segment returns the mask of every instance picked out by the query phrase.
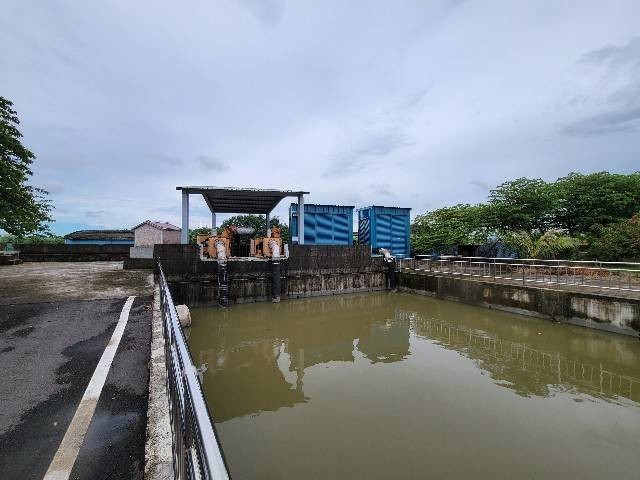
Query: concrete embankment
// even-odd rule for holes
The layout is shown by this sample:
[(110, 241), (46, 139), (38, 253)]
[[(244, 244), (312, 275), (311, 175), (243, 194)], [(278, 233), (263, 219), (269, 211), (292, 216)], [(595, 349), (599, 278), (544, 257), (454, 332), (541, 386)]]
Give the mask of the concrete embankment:
[[(372, 257), (370, 246), (329, 246), (306, 245), (291, 247), (289, 258), (281, 260), (281, 297), (292, 298), (378, 290), (384, 289), (386, 284), (386, 267), (381, 257)], [(175, 302), (195, 306), (216, 305), (218, 296), (217, 262), (200, 260), (197, 245), (155, 245), (154, 258), (160, 258)], [(272, 291), (272, 262), (265, 260), (236, 261), (232, 260), (226, 263), (229, 288), (229, 298), (232, 303), (252, 302), (270, 300)]]
[(638, 336), (640, 331), (640, 298), (615, 297), (615, 291), (610, 291), (606, 294), (537, 287), (528, 285), (514, 285), (461, 277), (443, 276), (432, 274), (401, 272), (398, 279), (400, 289), (443, 299), (459, 301), (471, 304), (550, 319), (557, 321), (623, 334)]

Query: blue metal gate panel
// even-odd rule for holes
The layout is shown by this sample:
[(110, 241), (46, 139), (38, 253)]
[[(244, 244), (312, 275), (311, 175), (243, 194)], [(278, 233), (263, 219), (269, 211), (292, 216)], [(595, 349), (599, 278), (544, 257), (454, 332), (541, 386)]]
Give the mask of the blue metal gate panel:
[(410, 208), (372, 206), (363, 208), (358, 210), (358, 240), (360, 244), (367, 244), (372, 246), (373, 253), (377, 253), (378, 248), (386, 248), (391, 250), (393, 255), (398, 256), (410, 256)]
[[(305, 223), (304, 240), (304, 244), (335, 245), (352, 245), (353, 239), (353, 206), (322, 205), (314, 204), (305, 204), (304, 225)], [(291, 203), (289, 211), (289, 225), (292, 238), (298, 236), (298, 203)]]

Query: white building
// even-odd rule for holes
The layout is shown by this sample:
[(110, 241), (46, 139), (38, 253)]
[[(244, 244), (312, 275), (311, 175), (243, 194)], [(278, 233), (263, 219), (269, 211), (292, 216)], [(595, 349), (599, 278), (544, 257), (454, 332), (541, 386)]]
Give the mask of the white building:
[(163, 222), (146, 220), (133, 228), (134, 236), (134, 246), (130, 250), (130, 258), (153, 258), (153, 246), (156, 244), (181, 244), (181, 229), (178, 227), (169, 223)]

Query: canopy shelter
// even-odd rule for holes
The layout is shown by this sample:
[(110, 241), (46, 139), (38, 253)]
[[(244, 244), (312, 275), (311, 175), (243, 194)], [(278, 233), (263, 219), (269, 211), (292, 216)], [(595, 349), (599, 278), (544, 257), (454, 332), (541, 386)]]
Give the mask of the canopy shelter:
[[(196, 194), (202, 195), (212, 214), (212, 232), (216, 227), (216, 213), (261, 214), (266, 215), (266, 224), (269, 229), (269, 215), (282, 199), (288, 197), (297, 197), (299, 205), (304, 206), (304, 195), (310, 192), (300, 191), (265, 189), (235, 188), (208, 186), (180, 186), (175, 188), (182, 191), (182, 232), (181, 243), (188, 244), (189, 218), (189, 195)], [(299, 244), (303, 244), (304, 234), (304, 214), (302, 213), (298, 219)]]

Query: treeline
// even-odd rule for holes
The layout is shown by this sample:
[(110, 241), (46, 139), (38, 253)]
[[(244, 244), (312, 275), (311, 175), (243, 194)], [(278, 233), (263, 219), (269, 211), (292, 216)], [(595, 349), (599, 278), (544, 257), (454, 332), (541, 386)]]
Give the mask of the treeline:
[[(251, 236), (254, 238), (264, 236), (266, 229), (266, 217), (263, 215), (248, 214), (246, 215), (238, 215), (231, 217), (224, 221), (217, 230), (219, 235), (225, 229), (230, 226), (245, 227), (249, 227), (254, 228), (255, 233)], [(281, 222), (278, 216), (274, 216), (270, 218), (270, 228), (277, 227), (281, 229), (281, 235), (285, 242), (289, 242), (290, 238), (289, 227)], [(197, 235), (208, 235), (212, 230), (208, 227), (201, 227), (203, 228), (191, 229), (189, 232), (189, 239), (190, 243), (196, 243)]]
[(491, 190), (486, 202), (474, 205), (462, 204), (439, 209), (417, 216), (412, 225), (412, 249), (419, 254), (437, 254), (452, 253), (458, 245), (504, 244), (521, 257), (548, 258), (584, 258), (606, 260), (640, 259), (640, 225), (637, 218), (640, 208), (640, 172), (627, 175), (600, 172), (587, 175), (572, 173), (553, 182), (523, 178), (506, 182)]
[(65, 243), (64, 237), (49, 234), (31, 235), (20, 235), (4, 234), (0, 236), (0, 245), (5, 246), (10, 244), (29, 245), (60, 245)]

